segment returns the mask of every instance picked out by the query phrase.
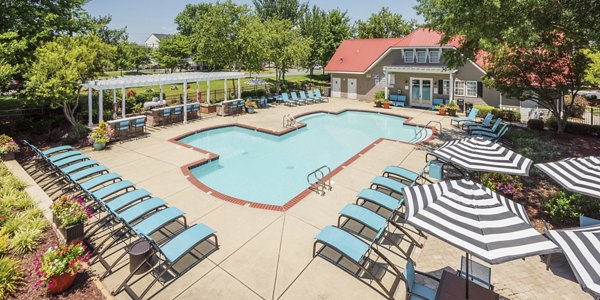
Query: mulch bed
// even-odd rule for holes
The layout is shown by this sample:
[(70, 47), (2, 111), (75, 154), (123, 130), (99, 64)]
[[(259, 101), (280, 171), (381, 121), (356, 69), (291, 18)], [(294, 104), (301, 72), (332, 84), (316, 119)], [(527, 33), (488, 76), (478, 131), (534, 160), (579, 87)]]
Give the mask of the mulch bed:
[(46, 293), (45, 286), (41, 285), (36, 288), (34, 285), (36, 278), (29, 272), (33, 267), (34, 258), (38, 255), (42, 255), (50, 246), (57, 245), (59, 241), (55, 233), (52, 229), (48, 229), (44, 234), (41, 241), (33, 252), (21, 257), (21, 266), (25, 273), (24, 283), (11, 297), (15, 299), (29, 300), (32, 299), (70, 299), (77, 300), (84, 299), (88, 300), (105, 299), (105, 298), (90, 277), (89, 271), (79, 273), (71, 287), (60, 295), (51, 295)]

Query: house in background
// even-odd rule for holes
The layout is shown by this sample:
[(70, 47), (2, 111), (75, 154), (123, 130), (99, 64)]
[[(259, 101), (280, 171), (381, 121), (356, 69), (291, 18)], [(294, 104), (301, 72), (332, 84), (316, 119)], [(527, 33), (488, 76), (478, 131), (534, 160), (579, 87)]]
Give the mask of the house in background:
[(145, 42), (145, 46), (153, 49), (157, 49), (159, 47), (160, 41), (171, 38), (174, 36), (171, 34), (163, 34), (153, 33), (147, 38)]
[(408, 106), (431, 108), (434, 98), (453, 99), (457, 101), (461, 99), (466, 103), (485, 104), (497, 107), (519, 106), (519, 101), (503, 97), (497, 90), (484, 87), (481, 80), (486, 73), (481, 56), (474, 61), (470, 60), (458, 69), (447, 69), (442, 60), (442, 53), (457, 46), (456, 42), (452, 41), (445, 45), (438, 44), (443, 35), (438, 32), (420, 28), (401, 38), (344, 40), (324, 69), (330, 73), (332, 88), (330, 96), (364, 100), (373, 100), (376, 92), (384, 90), (387, 100), (390, 94), (405, 95)]

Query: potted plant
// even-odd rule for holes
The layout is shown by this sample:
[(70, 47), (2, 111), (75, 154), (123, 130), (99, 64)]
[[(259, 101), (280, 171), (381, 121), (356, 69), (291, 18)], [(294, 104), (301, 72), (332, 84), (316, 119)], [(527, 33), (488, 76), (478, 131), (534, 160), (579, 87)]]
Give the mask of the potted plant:
[(445, 115), (446, 113), (446, 106), (442, 104), (440, 104), (435, 107), (438, 112), (439, 115)]
[(89, 143), (93, 145), (94, 150), (98, 151), (104, 149), (106, 145), (111, 139), (114, 133), (113, 129), (105, 122), (101, 121), (99, 125), (88, 135), (88, 139)]
[(32, 274), (38, 279), (35, 284), (36, 287), (45, 283), (48, 293), (53, 294), (57, 294), (61, 293), (70, 287), (73, 283), (78, 272), (84, 269), (85, 264), (89, 261), (89, 252), (83, 243), (81, 242), (50, 247), (43, 255), (36, 257)]
[(87, 208), (83, 199), (65, 195), (63, 195), (51, 205), (51, 210), (53, 215), (53, 219), (55, 224), (63, 236), (67, 244), (68, 243), (77, 242), (82, 240), (84, 236), (84, 223), (90, 216), (90, 210)]
[(456, 116), (456, 113), (459, 108), (457, 104), (453, 101), (455, 100), (451, 100), (449, 104), (446, 107), (446, 109), (448, 113), (448, 115), (452, 116)]
[(246, 109), (247, 112), (251, 114), (255, 112), (255, 109), (257, 109), (257, 105), (255, 101), (251, 101), (249, 98), (245, 103)]
[(391, 101), (387, 100), (382, 100), (383, 108), (386, 109), (390, 109), (390, 107)]
[(382, 107), (385, 100), (384, 101), (385, 96), (385, 92), (383, 91), (379, 91), (375, 93), (375, 98), (374, 102), (377, 108), (378, 107)]
[(20, 149), (19, 147), (13, 139), (13, 138), (7, 135), (1, 133), (0, 138), (0, 151), (1, 159), (4, 161), (13, 160), (14, 158), (15, 153), (19, 151)]

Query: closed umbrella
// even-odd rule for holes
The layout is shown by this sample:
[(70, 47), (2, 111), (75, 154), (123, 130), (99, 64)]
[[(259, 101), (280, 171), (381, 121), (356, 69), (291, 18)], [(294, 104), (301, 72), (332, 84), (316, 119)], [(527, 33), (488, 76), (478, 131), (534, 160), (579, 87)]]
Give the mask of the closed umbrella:
[(549, 176), (566, 189), (570, 191), (598, 198), (600, 198), (600, 157), (592, 157), (578, 158), (569, 158), (564, 160), (548, 163), (538, 164), (534, 165)]
[(260, 78), (254, 77), (254, 78), (245, 82), (246, 84), (250, 85), (254, 85), (254, 93), (256, 97), (256, 87), (260, 85), (266, 85), (267, 83), (266, 81)]
[(524, 176), (528, 175), (533, 161), (497, 143), (477, 137), (473, 137), (447, 142), (437, 149), (431, 152), (431, 154), (453, 164), (455, 166), (463, 168), (472, 172), (493, 172)]

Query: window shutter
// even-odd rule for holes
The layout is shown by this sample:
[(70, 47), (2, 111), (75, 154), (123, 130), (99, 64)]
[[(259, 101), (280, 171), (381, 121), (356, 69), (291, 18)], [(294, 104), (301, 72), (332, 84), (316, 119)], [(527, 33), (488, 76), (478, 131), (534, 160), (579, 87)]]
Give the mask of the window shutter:
[(443, 90), (444, 84), (443, 80), (438, 80), (438, 93), (436, 93), (441, 95), (443, 94)]
[(477, 97), (482, 98), (483, 96), (483, 86), (482, 82), (478, 81), (477, 84)]

